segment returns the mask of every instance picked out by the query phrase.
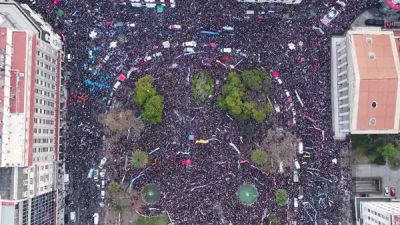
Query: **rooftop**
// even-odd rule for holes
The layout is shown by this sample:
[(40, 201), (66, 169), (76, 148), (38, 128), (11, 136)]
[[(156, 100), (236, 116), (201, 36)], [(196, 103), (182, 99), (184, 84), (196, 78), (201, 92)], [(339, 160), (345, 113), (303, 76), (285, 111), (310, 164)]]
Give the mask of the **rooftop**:
[(368, 31), (366, 32), (354, 32), (350, 34), (352, 45), (356, 86), (353, 116), (354, 119), (352, 129), (357, 131), (386, 131), (393, 130), (397, 132), (399, 129), (398, 115), (399, 97), (399, 61), (396, 43), (393, 32), (388, 32)]

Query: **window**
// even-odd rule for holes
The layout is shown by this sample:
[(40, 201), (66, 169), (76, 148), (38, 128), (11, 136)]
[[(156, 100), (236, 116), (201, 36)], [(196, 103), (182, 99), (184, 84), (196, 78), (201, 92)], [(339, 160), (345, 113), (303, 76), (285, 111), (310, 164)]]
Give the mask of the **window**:
[(376, 56), (374, 52), (370, 52), (369, 51), (368, 56), (370, 60), (375, 60), (376, 58)]
[(368, 45), (372, 45), (372, 38), (371, 37), (367, 37), (366, 40), (366, 41)]

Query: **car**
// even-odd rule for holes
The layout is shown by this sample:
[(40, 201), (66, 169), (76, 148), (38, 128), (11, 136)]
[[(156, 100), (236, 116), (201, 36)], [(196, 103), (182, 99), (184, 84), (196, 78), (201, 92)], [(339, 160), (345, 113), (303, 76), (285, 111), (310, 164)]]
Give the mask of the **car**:
[(224, 26), (223, 25), (222, 30), (227, 31), (234, 31), (234, 28), (231, 26)]
[(160, 52), (156, 52), (158, 53), (154, 53), (153, 56), (152, 54), (153, 58), (160, 57), (162, 56), (162, 53)]
[(101, 169), (102, 169), (107, 161), (107, 158), (105, 157), (104, 156), (101, 160), (99, 167)]
[(286, 89), (284, 90), (286, 97), (290, 97), (290, 92)]
[(384, 194), (385, 196), (389, 196), (390, 195), (389, 191), (389, 187), (385, 187), (384, 190)]
[(104, 207), (105, 205), (103, 201), (102, 200), (99, 204), (100, 207)]
[(72, 60), (71, 54), (67, 54), (67, 58), (66, 56), (68, 62), (71, 62)]
[(383, 27), (385, 25), (385, 21), (380, 19), (368, 19), (365, 21), (365, 25), (368, 26), (376, 26)]
[(169, 29), (174, 30), (181, 30), (182, 28), (182, 26), (177, 24), (173, 24), (169, 26)]
[(107, 169), (102, 169), (100, 172), (100, 178), (104, 179), (105, 178), (106, 170)]
[(130, 27), (135, 27), (137, 25), (134, 23), (128, 23), (127, 26)]
[(185, 42), (181, 45), (184, 47), (197, 47), (197, 42), (193, 41), (187, 41), (189, 42)]
[(223, 53), (231, 53), (232, 51), (232, 49), (230, 48), (222, 48), (220, 51)]
[(101, 188), (104, 189), (106, 184), (106, 182), (103, 178), (103, 180), (101, 180)]
[(304, 152), (304, 148), (302, 140), (299, 140), (298, 145), (298, 152), (299, 154), (303, 154)]
[(105, 190), (101, 190), (101, 199), (103, 200), (105, 197)]
[(98, 179), (99, 172), (96, 168), (94, 171), (93, 169), (93, 177), (96, 182)]
[(299, 175), (297, 170), (294, 170), (293, 173), (293, 181), (296, 183), (300, 182), (299, 181)]
[(300, 200), (304, 198), (303, 191), (303, 187), (300, 186), (299, 189), (298, 199), (300, 199)]
[(184, 47), (184, 52), (187, 53), (194, 53), (195, 51), (193, 47), (186, 47), (185, 49)]
[(294, 208), (298, 208), (298, 199), (296, 198), (294, 198)]
[(115, 91), (120, 87), (121, 83), (122, 82), (118, 81), (114, 84), (113, 89)]
[(389, 190), (390, 196), (392, 197), (396, 197), (396, 188), (394, 187), (390, 187)]
[(110, 59), (110, 55), (106, 55), (103, 59), (103, 63), (105, 63)]
[(254, 15), (255, 13), (255, 11), (253, 10), (246, 10), (246, 14), (249, 15)]

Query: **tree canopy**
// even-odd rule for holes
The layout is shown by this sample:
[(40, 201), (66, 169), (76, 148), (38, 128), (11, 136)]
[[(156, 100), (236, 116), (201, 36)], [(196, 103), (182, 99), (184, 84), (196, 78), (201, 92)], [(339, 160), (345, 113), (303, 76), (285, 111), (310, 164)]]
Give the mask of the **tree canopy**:
[(256, 164), (260, 166), (262, 166), (266, 164), (267, 162), (267, 157), (266, 152), (262, 149), (256, 149), (251, 152), (251, 161)]
[(163, 104), (164, 99), (163, 96), (159, 95), (154, 95), (147, 100), (141, 113), (143, 119), (148, 121), (153, 124), (157, 124), (161, 123), (162, 119), (162, 116), (164, 108), (164, 102)]
[(141, 151), (142, 150), (138, 150), (134, 152), (133, 152), (131, 160), (131, 166), (134, 168), (144, 168), (148, 163), (148, 156), (147, 152)]
[(285, 206), (287, 203), (288, 198), (287, 191), (284, 189), (277, 189), (275, 193), (275, 195), (276, 201), (279, 206)]
[(387, 157), (388, 160), (391, 161), (395, 160), (397, 156), (398, 151), (394, 145), (390, 143), (379, 147), (378, 148), (377, 150), (382, 156)]
[(214, 80), (211, 75), (207, 73), (202, 71), (203, 72), (196, 73), (192, 81), (192, 95), (195, 100), (202, 103), (206, 102), (209, 97), (209, 96), (214, 94)]
[(119, 192), (121, 188), (120, 184), (119, 184), (116, 182), (111, 182), (108, 188), (108, 190), (109, 190), (111, 194), (115, 194)]
[(139, 119), (134, 116), (134, 111), (130, 110), (124, 111), (117, 111), (113, 110), (109, 112), (110, 113), (99, 115), (98, 120), (103, 126), (106, 137), (106, 142), (111, 145), (115, 145), (120, 143), (121, 139), (126, 139), (128, 135), (135, 140), (139, 138), (144, 128), (144, 123)]
[(154, 79), (152, 76), (148, 75), (146, 75), (135, 82), (135, 90), (134, 101), (137, 105), (142, 106), (145, 104), (146, 100), (153, 96), (157, 94), (157, 92), (155, 88), (153, 86)]
[(227, 83), (222, 88), (222, 93), (217, 100), (220, 108), (229, 112), (234, 118), (242, 120), (247, 120), (251, 118), (257, 121), (263, 121), (272, 111), (272, 107), (267, 99), (267, 95), (270, 85), (270, 76), (265, 71), (253, 70), (248, 71), (244, 71), (242, 75), (234, 72), (229, 73)]
[(162, 118), (164, 107), (164, 100), (163, 96), (159, 95), (156, 90), (153, 86), (154, 79), (151, 75), (146, 75), (138, 80), (135, 84), (135, 89), (134, 102), (142, 108), (141, 115), (144, 120), (148, 121), (153, 124), (158, 124), (162, 122)]

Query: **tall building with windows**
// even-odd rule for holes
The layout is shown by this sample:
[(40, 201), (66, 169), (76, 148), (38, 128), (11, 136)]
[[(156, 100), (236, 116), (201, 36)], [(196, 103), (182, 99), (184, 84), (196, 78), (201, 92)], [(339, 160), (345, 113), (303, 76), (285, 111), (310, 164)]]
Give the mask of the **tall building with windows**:
[(57, 205), (59, 192), (57, 182), (59, 178), (59, 159), (60, 96), (61, 62), (63, 55), (61, 38), (54, 33), (49, 25), (42, 20), (41, 16), (35, 13), (26, 5), (20, 5), (12, 1), (0, 0), (0, 225), (18, 224), (43, 225), (53, 225), (57, 219)]
[(400, 202), (376, 202), (372, 201), (372, 202), (367, 201), (365, 202), (361, 202), (360, 209), (360, 217), (361, 219), (359, 224), (364, 225), (396, 225), (400, 224)]

